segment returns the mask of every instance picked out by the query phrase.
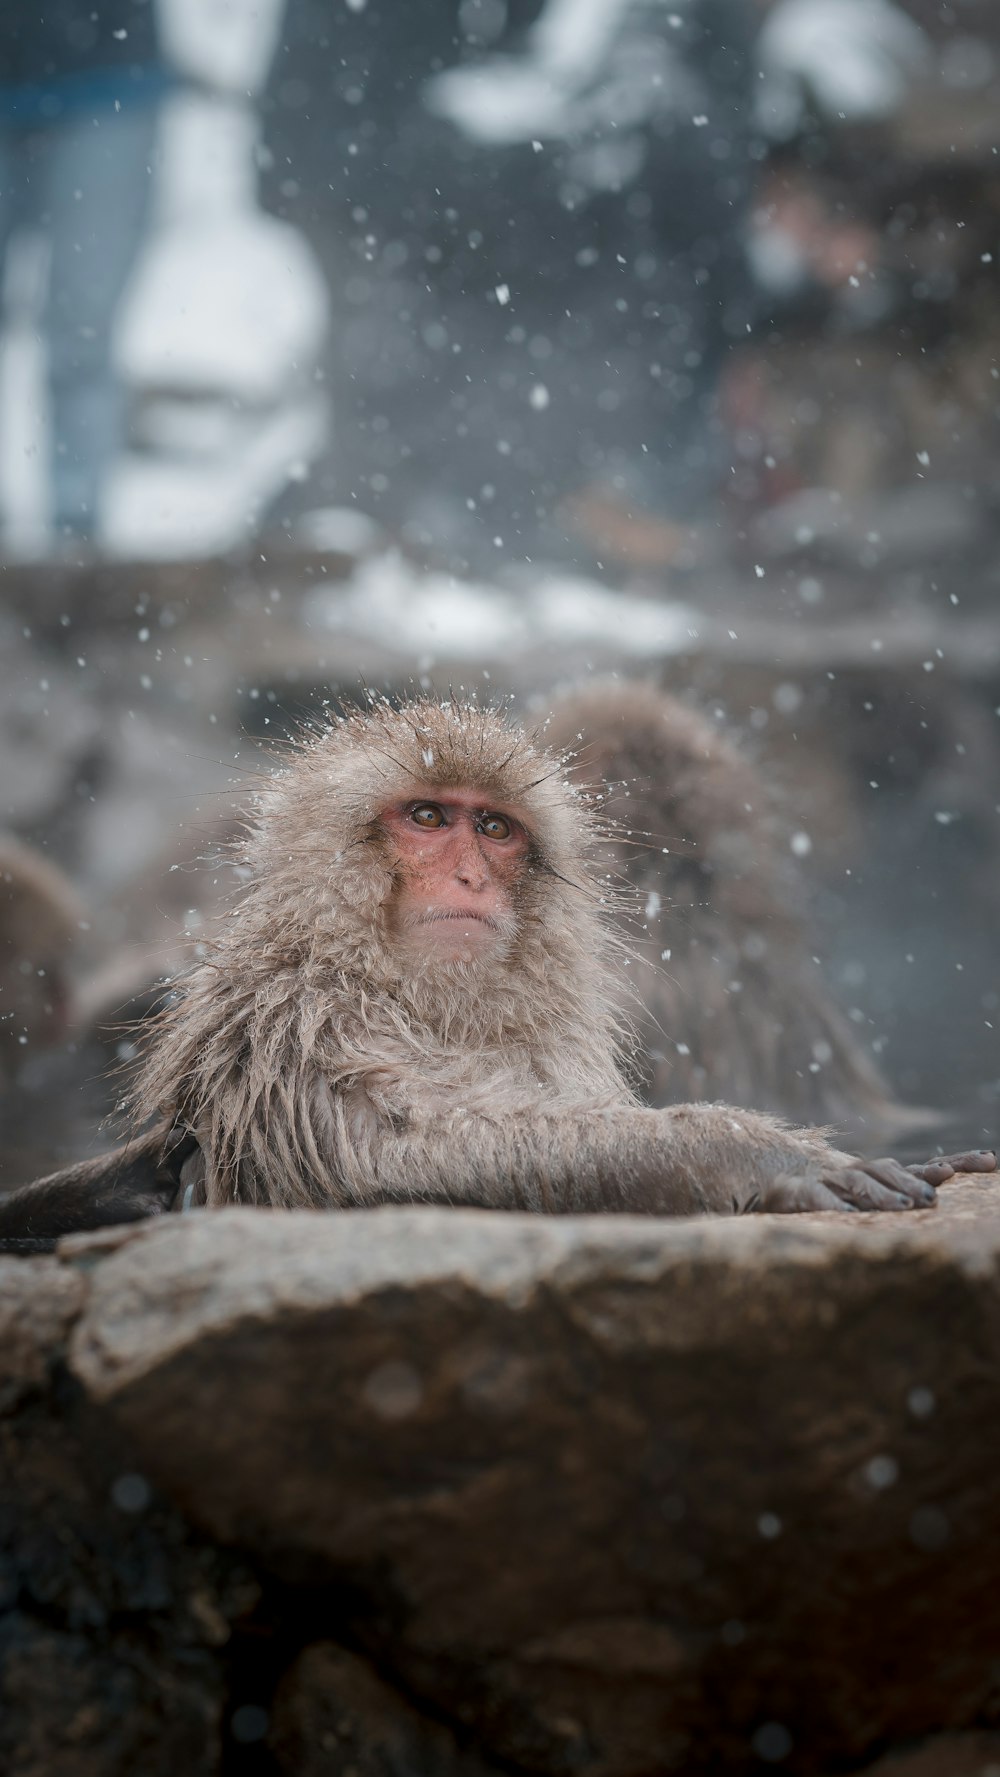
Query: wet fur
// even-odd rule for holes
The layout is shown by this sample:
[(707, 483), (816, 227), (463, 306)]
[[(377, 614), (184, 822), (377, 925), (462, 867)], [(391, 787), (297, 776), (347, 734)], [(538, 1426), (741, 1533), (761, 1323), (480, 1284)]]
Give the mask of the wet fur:
[[(139, 1119), (165, 1110), (196, 1131), (207, 1159), (207, 1201), (269, 1202), (291, 1207), (364, 1198), (365, 1180), (329, 1177), (329, 1143), (349, 1149), (351, 1121), (361, 1135), (374, 1120), (396, 1125), (457, 1101), (565, 1104), (634, 1103), (624, 1077), (626, 1039), (613, 960), (617, 940), (601, 909), (601, 890), (588, 859), (596, 844), (592, 816), (559, 762), (494, 710), (426, 702), (395, 709), (384, 702), (344, 718), (305, 745), (292, 767), (261, 794), (242, 854), (254, 877), (210, 960), (192, 975), (181, 1000), (156, 1030), (134, 1099)], [(378, 828), (378, 809), (426, 788), (442, 791), (473, 782), (499, 805), (521, 811), (532, 840), (532, 855), (517, 906), (518, 938), (500, 959), (401, 970), (385, 929), (395, 861)]]
[[(610, 1210), (673, 1214), (846, 1207), (826, 1185), (852, 1164), (815, 1129), (792, 1129), (778, 1118), (720, 1105), (640, 1106), (630, 1081), (616, 893), (607, 880), (606, 835), (563, 756), (492, 708), (420, 700), (399, 708), (377, 700), (312, 736), (260, 795), (240, 851), (250, 880), (202, 962), (152, 1029), (131, 1103), (137, 1129), (154, 1124), (130, 1183), (137, 1203), (147, 1188), (153, 1213), (190, 1190), (198, 1203), (344, 1208), (398, 1202), (435, 1202), (550, 1211)], [(479, 787), (487, 803), (515, 812), (531, 839), (529, 863), (515, 895), (516, 932), (508, 943), (473, 960), (413, 967), (390, 942), (388, 920), (397, 864), (379, 812), (390, 804), (459, 786)], [(894, 1199), (853, 1170), (854, 1206), (897, 1207)], [(751, 846), (737, 871), (747, 911), (755, 907)], [(719, 828), (723, 830), (728, 759), (719, 764)]]
[(888, 1089), (829, 992), (808, 940), (802, 881), (771, 794), (753, 767), (704, 716), (651, 686), (601, 684), (560, 701), (546, 729), (555, 747), (577, 750), (573, 779), (604, 798), (613, 822), (609, 861), (633, 892), (634, 990), (644, 1064), (644, 1094), (654, 1106), (714, 1097), (798, 1119), (882, 1132), (914, 1125), (912, 1114), (893, 1104)]
[(0, 1199), (0, 1250), (28, 1255), (53, 1249), (58, 1238), (70, 1233), (143, 1220), (171, 1209), (177, 1190), (177, 1179), (171, 1166), (166, 1128), (159, 1128), (109, 1154), (61, 1170), (50, 1177), (22, 1187)]

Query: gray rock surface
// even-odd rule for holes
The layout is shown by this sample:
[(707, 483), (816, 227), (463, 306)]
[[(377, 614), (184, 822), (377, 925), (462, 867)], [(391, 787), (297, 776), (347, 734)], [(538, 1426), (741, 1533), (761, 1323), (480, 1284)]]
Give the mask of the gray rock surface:
[[(5, 1557), (28, 1574), (0, 1636), (9, 1743), (42, 1746), (12, 1772), (126, 1777), (159, 1720), (158, 1769), (234, 1769), (245, 1739), (289, 1777), (578, 1771), (604, 1777), (780, 1769), (818, 1774), (871, 1767), (917, 1777), (988, 1770), (1000, 1723), (996, 1678), (1000, 1653), (1000, 1184), (969, 1179), (946, 1186), (928, 1214), (673, 1222), (616, 1217), (551, 1219), (424, 1209), (324, 1215), (208, 1212), (65, 1243), (58, 1260), (11, 1262), (0, 1275), (10, 1328), (0, 1368), (7, 1459), (1, 1496)], [(110, 1732), (107, 1699), (122, 1692), (131, 1738)]]
[(40, 1258), (29, 1267), (10, 1257), (0, 1259), (0, 1412), (7, 1412), (29, 1394), (43, 1389), (48, 1381), (53, 1355), (65, 1345), (71, 1326), (82, 1308), (85, 1292), (83, 1277), (66, 1270), (56, 1259)]

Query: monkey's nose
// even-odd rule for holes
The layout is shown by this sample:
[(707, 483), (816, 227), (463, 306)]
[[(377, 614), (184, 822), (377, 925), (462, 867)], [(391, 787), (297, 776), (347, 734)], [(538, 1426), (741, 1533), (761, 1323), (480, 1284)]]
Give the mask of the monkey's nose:
[(471, 855), (459, 859), (455, 871), (456, 879), (465, 886), (475, 890), (483, 890), (489, 882), (489, 873), (482, 859)]

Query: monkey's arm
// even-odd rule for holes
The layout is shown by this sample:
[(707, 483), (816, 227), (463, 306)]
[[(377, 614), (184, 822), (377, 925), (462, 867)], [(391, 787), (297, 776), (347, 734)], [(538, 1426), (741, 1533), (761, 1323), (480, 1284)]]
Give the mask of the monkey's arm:
[(818, 1131), (794, 1130), (776, 1118), (716, 1105), (685, 1105), (657, 1111), (622, 1107), (562, 1111), (522, 1109), (507, 1114), (453, 1113), (393, 1132), (369, 1119), (334, 1117), (335, 1168), (351, 1202), (439, 1201), (550, 1212), (610, 1211), (672, 1215), (927, 1208), (935, 1202), (932, 1183), (890, 1160), (862, 1161), (833, 1149)]
[(185, 1154), (168, 1143), (168, 1125), (162, 1126), (108, 1154), (67, 1168), (16, 1190), (0, 1200), (0, 1252), (28, 1254), (52, 1250), (59, 1238), (70, 1233), (133, 1222), (161, 1214), (171, 1207), (178, 1190), (179, 1166)]

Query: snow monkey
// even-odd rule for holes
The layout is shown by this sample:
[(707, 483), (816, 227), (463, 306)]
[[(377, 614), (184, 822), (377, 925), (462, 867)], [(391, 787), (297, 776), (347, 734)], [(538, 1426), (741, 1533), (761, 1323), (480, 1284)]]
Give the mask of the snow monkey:
[(633, 888), (640, 931), (632, 940), (644, 1096), (657, 1105), (712, 1096), (807, 1121), (899, 1131), (921, 1126), (921, 1115), (892, 1104), (887, 1086), (832, 999), (808, 941), (801, 879), (767, 787), (757, 772), (705, 717), (649, 685), (601, 682), (559, 700), (545, 729), (548, 744), (574, 755), (569, 772), (613, 817), (608, 859)]
[(260, 795), (241, 853), (250, 878), (207, 959), (194, 968), (153, 1030), (131, 1103), (139, 1134), (120, 1151), (14, 1193), (0, 1208), (0, 1236), (10, 1250), (38, 1250), (66, 1229), (130, 1220), (189, 1204), (343, 1208), (416, 1203), (557, 1212), (611, 1211), (674, 1215), (927, 1207), (952, 1169), (991, 1170), (991, 1152), (907, 1170), (892, 1159), (862, 1160), (836, 1150), (817, 1129), (796, 1128), (769, 1114), (705, 1103), (644, 1108), (630, 1083), (630, 1041), (621, 1010), (620, 952), (594, 808), (567, 776), (566, 760), (496, 709), (455, 702), (416, 701), (400, 706), (374, 699), (313, 735)]
[(65, 1036), (72, 998), (72, 977), (84, 913), (67, 878), (38, 851), (8, 834), (0, 834), (0, 1083), (14, 1079), (34, 1048), (56, 1043)]

